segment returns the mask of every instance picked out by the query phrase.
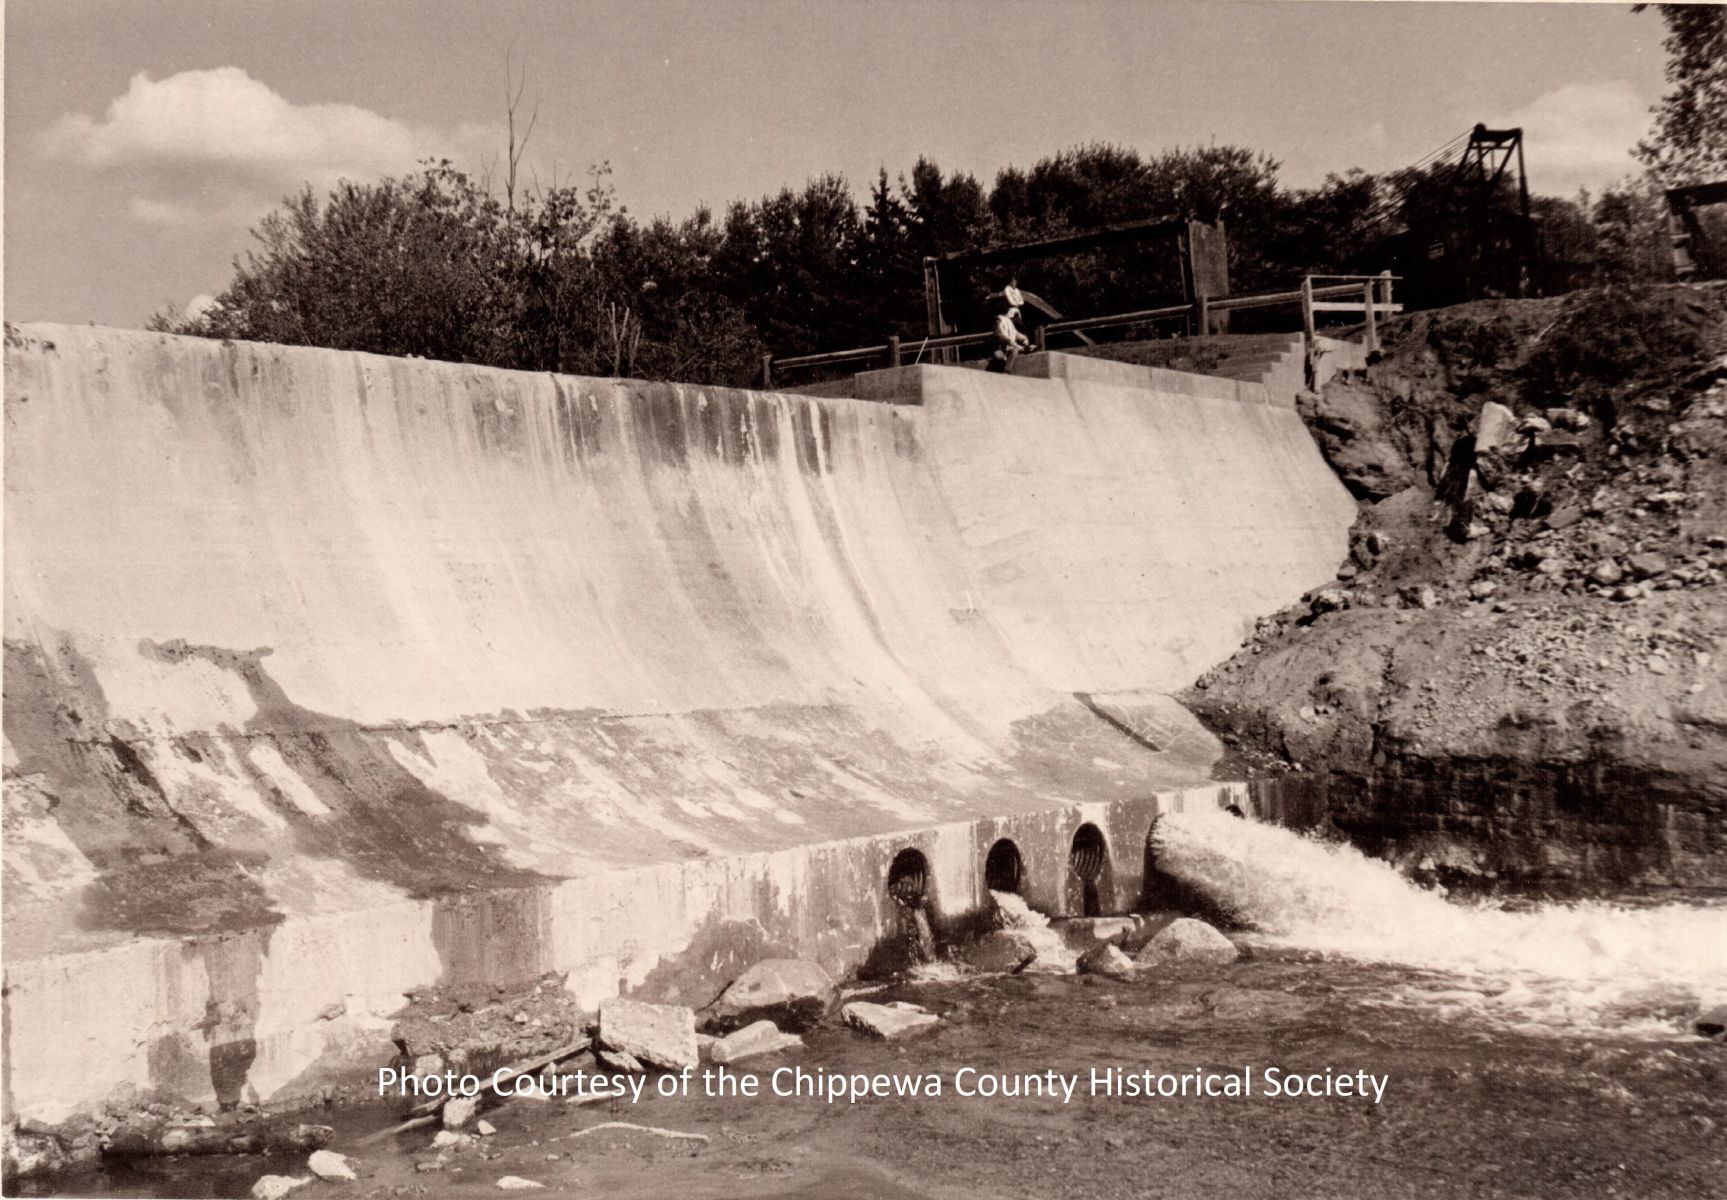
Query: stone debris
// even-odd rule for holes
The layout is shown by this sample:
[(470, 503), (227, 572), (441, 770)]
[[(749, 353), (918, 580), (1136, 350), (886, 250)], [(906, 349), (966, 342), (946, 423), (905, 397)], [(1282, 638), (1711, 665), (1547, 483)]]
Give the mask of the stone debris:
[(473, 1136), (449, 1130), (440, 1130), (434, 1137), (431, 1145), (433, 1149), (462, 1149), (474, 1141)]
[(601, 1132), (616, 1130), (639, 1133), (676, 1140), (682, 1140), (706, 1143), (711, 1139), (705, 1134), (683, 1132), (662, 1127), (651, 1126), (622, 1121), (607, 1121), (575, 1131), (568, 1136), (572, 1139)]
[(1727, 1034), (1727, 1003), (1720, 1003), (1701, 1009), (1694, 1020), (1694, 1028), (1698, 1034), (1707, 1037), (1721, 1037)]
[(771, 1020), (760, 1020), (730, 1034), (713, 1045), (709, 1052), (712, 1063), (723, 1065), (753, 1057), (803, 1048), (804, 1042), (795, 1034), (781, 1031)]
[(294, 1177), (270, 1174), (263, 1176), (254, 1183), (250, 1193), (254, 1200), (279, 1200), (298, 1188), (313, 1182), (312, 1176)]
[(1090, 918), (1071, 918), (1052, 922), (1052, 926), (1070, 949), (1077, 953), (1082, 954), (1104, 944), (1120, 944), (1132, 937), (1145, 923), (1145, 917), (1134, 915)]
[(646, 1068), (643, 1063), (629, 1053), (619, 1050), (601, 1049), (597, 1054), (599, 1063), (616, 1071), (628, 1074), (646, 1074)]
[(1239, 951), (1229, 939), (1209, 924), (1193, 918), (1179, 918), (1162, 929), (1147, 942), (1133, 958), (1136, 963), (1144, 965), (1170, 962), (1220, 964), (1234, 962), (1239, 956)]
[(346, 1156), (327, 1150), (318, 1150), (309, 1157), (307, 1164), (308, 1169), (319, 1178), (328, 1181), (356, 1181), (357, 1175)]
[(442, 1109), (442, 1123), (445, 1129), (459, 1129), (468, 1124), (479, 1111), (479, 1097), (458, 1097), (447, 1100)]
[(902, 1002), (886, 1005), (854, 1000), (843, 1006), (841, 1013), (845, 1022), (866, 1035), (882, 1040), (895, 1040), (928, 1030), (940, 1024), (940, 1018), (916, 1006)]
[(1098, 975), (1110, 978), (1130, 978), (1138, 972), (1133, 960), (1115, 944), (1106, 943), (1087, 952), (1079, 959), (1078, 966), (1080, 973)]
[(660, 1005), (614, 997), (600, 1002), (598, 1040), (604, 1049), (626, 1053), (647, 1066), (667, 1070), (678, 1070), (699, 1065), (694, 1013), (688, 1007)]
[(483, 1119), (477, 1122), (476, 1127), (477, 1134), (482, 1137), (490, 1137), (496, 1134), (496, 1128), (489, 1122)]
[(501, 1190), (528, 1190), (544, 1188), (545, 1185), (539, 1182), (513, 1175), (507, 1175), (497, 1179), (496, 1186)]
[(779, 1029), (803, 1033), (821, 1023), (838, 999), (838, 984), (820, 964), (796, 959), (770, 959), (756, 963), (739, 975), (706, 1012), (705, 1026), (718, 1033), (728, 1033), (763, 1020), (772, 1021)]
[(962, 957), (967, 965), (980, 972), (994, 974), (1019, 972), (1035, 960), (1038, 950), (1024, 930), (1014, 929), (1001, 929), (992, 931), (966, 946), (962, 952)]
[(1482, 406), (1475, 423), (1475, 449), (1477, 454), (1493, 453), (1510, 445), (1515, 439), (1517, 428), (1517, 418), (1510, 408), (1495, 401), (1487, 401)]

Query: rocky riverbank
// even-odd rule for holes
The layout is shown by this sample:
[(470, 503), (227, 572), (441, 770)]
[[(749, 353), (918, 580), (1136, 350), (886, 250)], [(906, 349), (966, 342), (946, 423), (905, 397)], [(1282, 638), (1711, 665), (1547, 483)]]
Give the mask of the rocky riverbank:
[(1586, 293), (1551, 300), (1486, 302), (1407, 317), (1389, 325), (1378, 362), (1301, 399), (1301, 410), (1327, 458), (1362, 506), (1351, 549), (1334, 582), (1262, 622), (1241, 652), (1199, 680), (1183, 699), (1229, 742), (1256, 777), (1308, 776), (1337, 825), (1362, 846), (1448, 881), (1727, 886), (1727, 488), (1727, 306), (1720, 286)]

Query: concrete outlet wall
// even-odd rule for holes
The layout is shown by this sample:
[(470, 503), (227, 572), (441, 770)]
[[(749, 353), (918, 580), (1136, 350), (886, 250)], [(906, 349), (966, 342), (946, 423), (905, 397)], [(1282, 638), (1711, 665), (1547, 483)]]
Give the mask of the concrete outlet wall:
[(868, 963), (895, 918), (882, 889), (894, 853), (915, 846), (928, 856), (937, 922), (961, 927), (982, 902), (982, 857), (998, 836), (1019, 842), (1033, 902), (1060, 911), (1073, 832), (1088, 820), (1108, 839), (1112, 906), (1132, 905), (1146, 827), (1162, 805), (1224, 803), (1234, 792), (1207, 782), (1219, 748), (1166, 693), (1232, 651), (1251, 622), (1333, 575), (1354, 511), (1293, 412), (1243, 385), (1089, 376), (1056, 360), (1041, 379), (922, 368), (875, 391), (893, 404), (546, 375), (90, 328), (24, 327), (7, 330), (5, 525), (5, 1109), (47, 1121), (127, 1092), (230, 1102), (294, 1097), (357, 1065), (372, 1066), (404, 991), (442, 980), (516, 981), (557, 969), (584, 1005), (618, 991), (705, 1001), (730, 973), (766, 951), (811, 955), (840, 971)]

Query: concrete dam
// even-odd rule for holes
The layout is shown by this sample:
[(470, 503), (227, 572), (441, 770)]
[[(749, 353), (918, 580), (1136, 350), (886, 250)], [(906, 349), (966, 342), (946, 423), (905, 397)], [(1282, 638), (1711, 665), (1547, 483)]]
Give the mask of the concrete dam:
[(859, 376), (848, 399), (572, 377), (86, 327), (19, 326), (7, 329), (5, 469), (5, 1096), (7, 1112), (51, 1122), (118, 1096), (274, 1104), (388, 1060), (390, 1023), (408, 991), (439, 982), (524, 980), (554, 970), (584, 1006), (616, 993), (702, 1004), (749, 961), (789, 953), (855, 972), (897, 925), (890, 871), (919, 890), (938, 929), (960, 928), (984, 904), (989, 850), (1009, 838), (1019, 891), (1046, 913), (1130, 909), (1138, 902), (1148, 827), (1159, 811), (1219, 807), (1246, 790), (1212, 778), (1222, 748), (1168, 695), (1234, 651), (1253, 622), (1334, 575), (1355, 510), (1289, 402), (1261, 385), (1055, 355), (1023, 359), (1015, 376), (924, 365)]

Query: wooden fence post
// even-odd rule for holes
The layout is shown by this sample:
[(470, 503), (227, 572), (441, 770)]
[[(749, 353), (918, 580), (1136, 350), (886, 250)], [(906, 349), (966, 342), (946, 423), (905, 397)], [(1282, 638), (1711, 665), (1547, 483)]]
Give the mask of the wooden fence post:
[(1195, 300), (1195, 314), (1196, 336), (1207, 336), (1210, 332), (1209, 297), (1204, 294), (1199, 294)]
[(1041, 353), (1047, 351), (1047, 333), (1045, 325), (1039, 324), (1035, 330), (1035, 342), (1037, 351)]
[(898, 335), (890, 335), (888, 339), (888, 360), (891, 367), (898, 367), (902, 365), (901, 341)]
[(1370, 280), (1363, 286), (1365, 319), (1365, 345), (1370, 352), (1378, 349), (1375, 303), (1376, 284)]
[(1312, 276), (1303, 276), (1301, 286), (1301, 303), (1304, 334), (1310, 343), (1316, 336), (1316, 325), (1314, 309)]
[(772, 366), (773, 356), (771, 352), (766, 352), (761, 355), (761, 385), (764, 390), (771, 389), (773, 385), (772, 376)]

